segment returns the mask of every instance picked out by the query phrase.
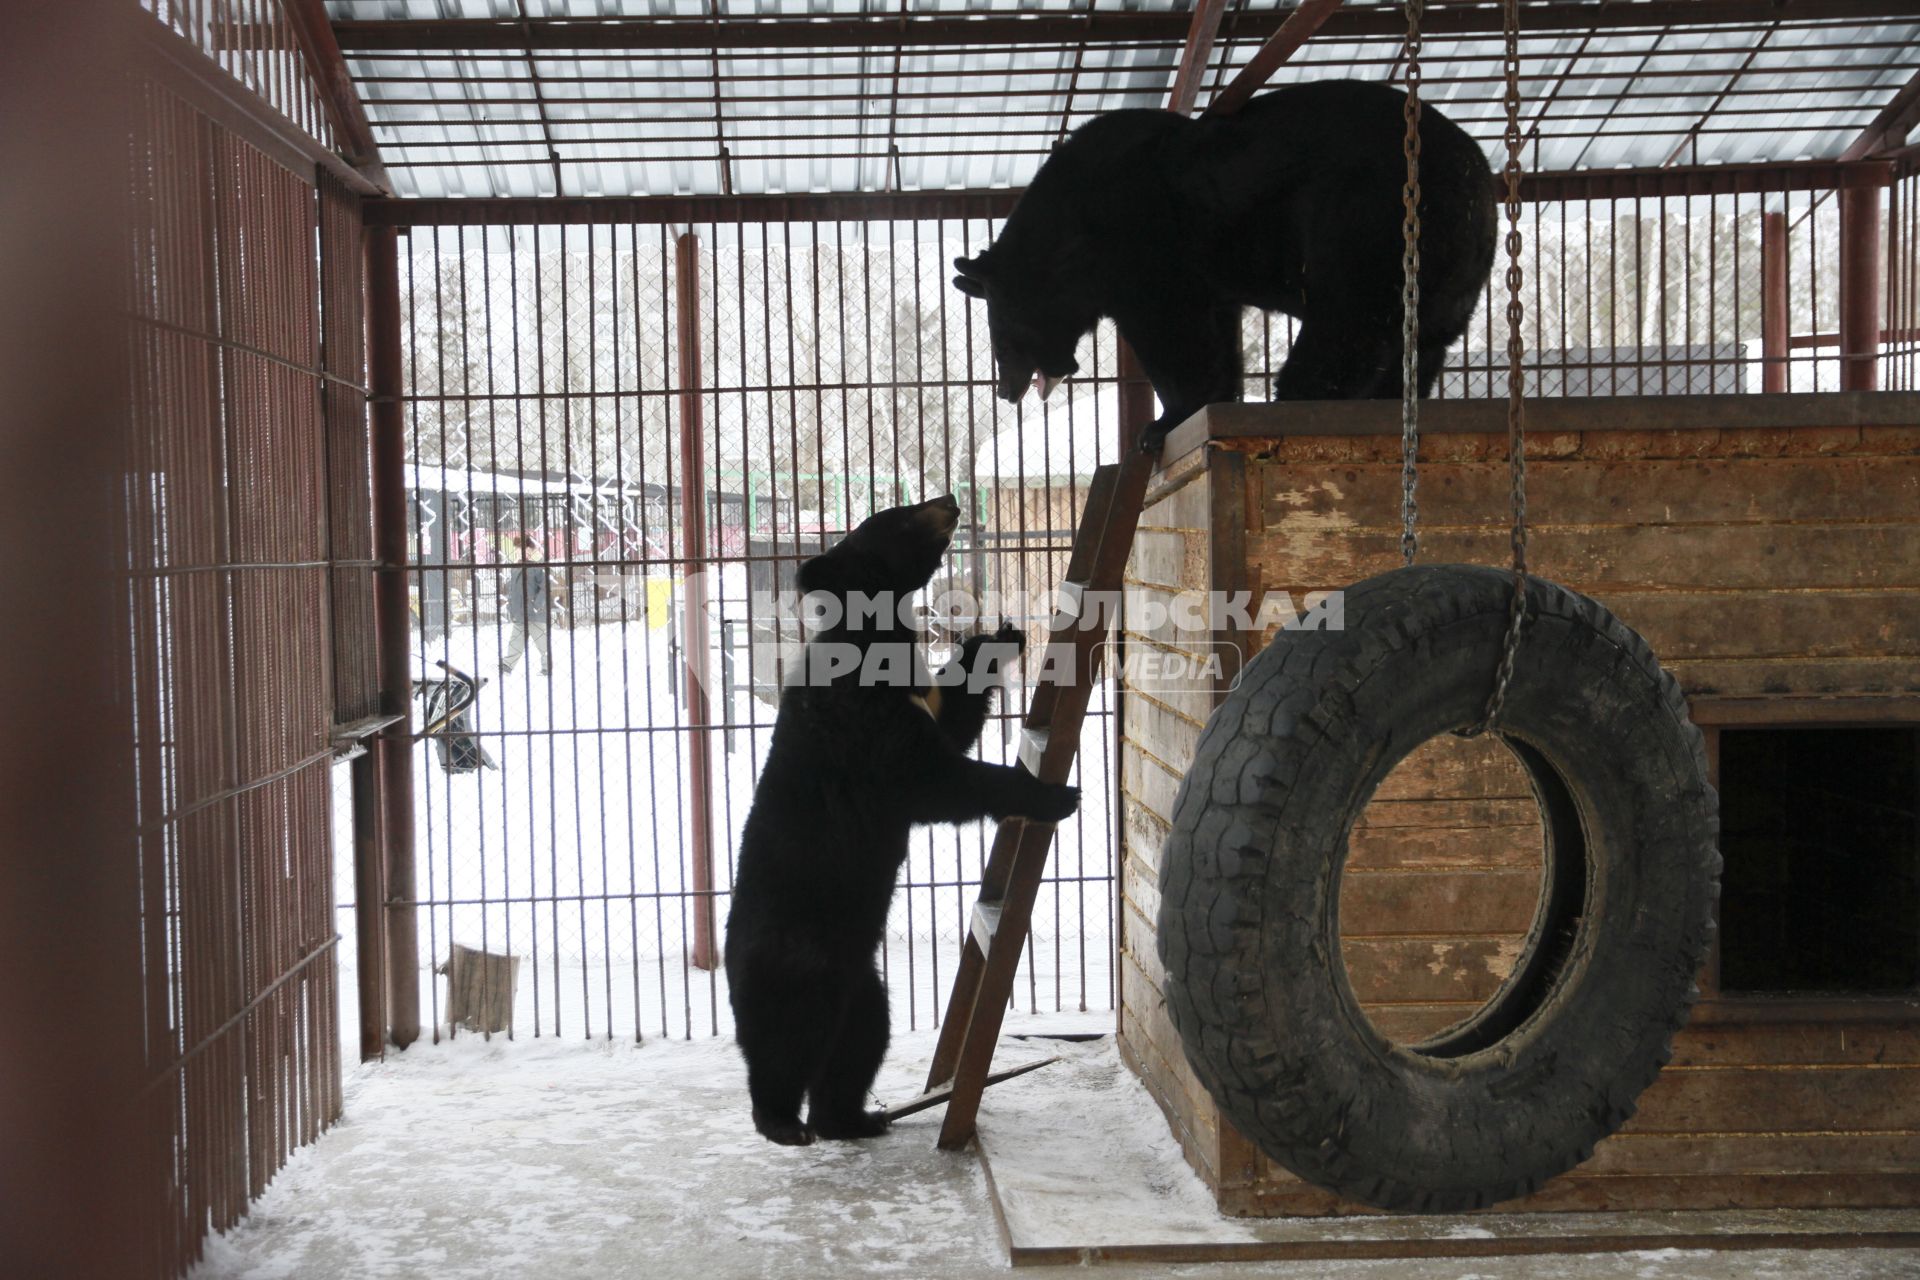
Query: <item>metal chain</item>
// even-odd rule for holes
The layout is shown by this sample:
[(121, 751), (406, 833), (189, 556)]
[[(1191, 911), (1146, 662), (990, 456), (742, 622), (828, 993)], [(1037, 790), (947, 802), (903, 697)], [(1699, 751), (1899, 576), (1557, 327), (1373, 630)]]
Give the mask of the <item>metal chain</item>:
[(1504, 165), (1508, 304), (1508, 421), (1513, 579), (1514, 588), (1505, 643), (1492, 694), (1483, 721), (1461, 735), (1471, 737), (1495, 728), (1512, 681), (1525, 622), (1527, 567), (1527, 520), (1524, 440), (1523, 320), (1519, 190), (1522, 174), (1523, 141), (1520, 124), (1518, 0), (1503, 0), (1505, 60), (1506, 161)]
[(1420, 203), (1421, 31), (1423, 0), (1406, 0), (1407, 24), (1406, 57), (1405, 141), (1406, 180), (1403, 189), (1403, 289), (1402, 432), (1403, 472), (1401, 549), (1404, 565), (1413, 566), (1417, 556), (1418, 359), (1418, 343)]

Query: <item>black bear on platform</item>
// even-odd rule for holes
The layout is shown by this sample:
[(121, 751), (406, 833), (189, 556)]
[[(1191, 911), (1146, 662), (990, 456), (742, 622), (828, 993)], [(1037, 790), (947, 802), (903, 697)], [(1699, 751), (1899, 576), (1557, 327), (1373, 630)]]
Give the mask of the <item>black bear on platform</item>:
[[(1031, 383), (1045, 396), (1060, 379), (1077, 371), (1075, 346), (1102, 316), (1111, 317), (1136, 354), (1165, 409), (1141, 443), (1155, 448), (1168, 430), (1207, 404), (1242, 399), (1241, 314), (1245, 306), (1285, 312), (1301, 321), (1290, 355), (1274, 381), (1274, 399), (1394, 398), (1401, 394), (1405, 94), (1385, 85), (1329, 80), (1293, 86), (1253, 98), (1237, 115), (1191, 119), (1160, 110), (1122, 110), (1100, 116), (1077, 130), (1040, 168), (991, 247), (976, 257), (955, 259), (957, 288), (986, 302), (1000, 397), (1017, 404)], [(1421, 395), (1430, 394), (1448, 347), (1465, 332), (1492, 265), (1496, 244), (1497, 200), (1492, 174), (1479, 144), (1429, 105), (1422, 110), (1418, 374)]]
[[(931, 678), (918, 659), (917, 635), (899, 606), (932, 579), (960, 517), (953, 498), (944, 497), (875, 514), (834, 547), (799, 566), (798, 586), (827, 610), (780, 702), (769, 751), (742, 834), (724, 955), (738, 1043), (746, 1060), (755, 1128), (774, 1142), (798, 1146), (820, 1138), (864, 1138), (886, 1131), (885, 1113), (866, 1111), (865, 1100), (889, 1042), (889, 1007), (875, 959), (912, 825), (1015, 816), (1060, 821), (1078, 807), (1078, 788), (1041, 782), (1021, 768), (988, 764), (967, 755), (982, 730), (998, 672), (1020, 652), (1024, 637), (1011, 626), (965, 641), (953, 665)], [(804, 1094), (810, 1106), (805, 1124), (799, 1113)]]

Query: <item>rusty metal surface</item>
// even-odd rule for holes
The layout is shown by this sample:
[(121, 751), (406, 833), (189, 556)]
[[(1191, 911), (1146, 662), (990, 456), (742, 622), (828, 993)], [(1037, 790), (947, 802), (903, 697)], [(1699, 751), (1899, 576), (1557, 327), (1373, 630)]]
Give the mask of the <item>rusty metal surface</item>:
[(390, 229), (373, 229), (365, 236), (374, 539), (376, 564), (375, 603), (380, 711), (403, 718), (379, 735), (377, 748), (381, 782), (383, 902), (356, 895), (361, 938), (382, 934), (386, 944), (378, 953), (388, 976), (385, 1018), (390, 1040), (403, 1049), (420, 1034), (416, 912), (390, 903), (409, 903), (416, 897), (415, 876), (411, 626), (408, 562), (413, 530), (403, 474), (407, 435), (401, 400), (404, 385), (397, 233)]
[[(692, 963), (696, 968), (712, 971), (720, 966), (720, 948), (714, 908), (714, 830), (710, 685), (706, 658), (709, 648), (709, 601), (706, 574), (708, 559), (706, 503), (681, 502), (681, 550), (687, 566), (685, 603), (682, 613), (685, 696), (687, 700), (686, 775), (688, 786), (688, 860), (690, 865), (693, 921)], [(700, 332), (701, 298), (701, 257), (699, 236), (689, 231), (676, 238), (674, 261), (679, 459), (682, 490), (705, 495), (712, 487), (707, 471), (703, 423), (703, 385)]]
[[(134, 156), (133, 419), (126, 502), (132, 632), (131, 681), (148, 1005), (145, 1093), (170, 1123), (169, 1202), (162, 1253), (168, 1267), (197, 1257), (203, 1231), (231, 1226), (290, 1154), (340, 1114), (340, 1072), (329, 814), (329, 769), (337, 685), (364, 666), (348, 651), (336, 668), (330, 618), (337, 552), (351, 549), (351, 509), (330, 522), (328, 509), (347, 497), (328, 483), (329, 445), (347, 448), (354, 414), (358, 274), (340, 263), (339, 242), (355, 243), (355, 209), (330, 189), (325, 219), (311, 180), (235, 136), (159, 82), (143, 84)], [(328, 304), (323, 318), (320, 244), (324, 246)]]
[(373, 130), (353, 83), (327, 15), (324, 0), (279, 0), (280, 15), (299, 47), (315, 95), (320, 99), (328, 129), (339, 140), (341, 156), (385, 194), (392, 190)]
[[(1304, 0), (1288, 13), (1286, 19), (1253, 53), (1226, 85), (1215, 93), (1207, 108), (1208, 115), (1227, 115), (1236, 112), (1255, 94), (1265, 88), (1277, 69), (1292, 57), (1341, 6), (1344, 0)], [(1175, 110), (1191, 111), (1193, 99), (1189, 97), (1183, 102), (1176, 102)]]
[(1882, 251), (1883, 209), (1880, 188), (1843, 190), (1839, 196), (1839, 255), (1838, 344), (1841, 363), (1840, 378), (1844, 390), (1869, 391), (1878, 388), (1881, 361), (1883, 260)]
[(324, 98), (304, 65), (300, 41), (279, 0), (140, 0), (140, 7), (152, 17), (154, 23), (200, 53), (308, 137), (328, 148), (335, 142)]

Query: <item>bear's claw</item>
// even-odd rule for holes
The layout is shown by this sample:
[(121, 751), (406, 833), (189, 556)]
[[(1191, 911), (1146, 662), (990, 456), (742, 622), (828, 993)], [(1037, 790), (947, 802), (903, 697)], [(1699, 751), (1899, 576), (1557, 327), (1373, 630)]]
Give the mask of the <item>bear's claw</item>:
[(842, 1119), (816, 1116), (810, 1117), (812, 1130), (819, 1138), (831, 1140), (856, 1140), (877, 1137), (885, 1134), (890, 1129), (890, 1123), (885, 1112), (877, 1110), (859, 1113), (853, 1117)]
[(1072, 815), (1079, 807), (1081, 796), (1080, 788), (1064, 784), (1043, 784), (1035, 802), (1030, 807), (1032, 811), (1024, 816), (1043, 822), (1059, 822)]
[(795, 1118), (766, 1122), (756, 1113), (754, 1120), (756, 1130), (769, 1140), (779, 1145), (802, 1146), (814, 1144), (817, 1130)]

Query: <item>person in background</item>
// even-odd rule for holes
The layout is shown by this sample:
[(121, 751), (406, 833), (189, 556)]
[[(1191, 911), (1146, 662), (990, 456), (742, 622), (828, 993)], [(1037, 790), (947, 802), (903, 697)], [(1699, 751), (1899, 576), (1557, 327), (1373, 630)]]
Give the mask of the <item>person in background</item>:
[(503, 675), (511, 671), (524, 653), (529, 642), (539, 651), (542, 675), (550, 674), (549, 622), (550, 618), (550, 583), (547, 568), (537, 563), (538, 547), (530, 536), (523, 534), (514, 539), (519, 561), (508, 576), (506, 584), (510, 637), (499, 669)]

